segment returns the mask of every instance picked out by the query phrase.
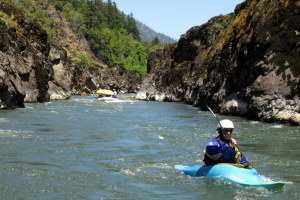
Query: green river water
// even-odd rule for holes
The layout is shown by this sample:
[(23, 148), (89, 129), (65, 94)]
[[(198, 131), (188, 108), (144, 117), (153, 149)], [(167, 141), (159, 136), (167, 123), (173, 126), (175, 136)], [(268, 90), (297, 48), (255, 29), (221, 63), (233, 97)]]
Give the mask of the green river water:
[(249, 188), (221, 181), (204, 178), (194, 178), (186, 176), (173, 168), (174, 164), (189, 165), (202, 164), (203, 152), (206, 142), (216, 135), (215, 131), (217, 123), (214, 117), (208, 112), (203, 112), (189, 105), (176, 103), (136, 101), (124, 98), (119, 102), (101, 102), (88, 97), (72, 96), (70, 100), (31, 104), (26, 104), (26, 108), (0, 111), (0, 199), (7, 200), (18, 199), (22, 200), (45, 199), (166, 199), (234, 199), (239, 200), (252, 199), (293, 200), (300, 199), (300, 161), (299, 157), (300, 149), (299, 141), (300, 137), (300, 127), (261, 123), (236, 117), (224, 116), (217, 116), (221, 119), (228, 118), (234, 121), (236, 127), (233, 134), (247, 157), (252, 163), (258, 172), (273, 180), (287, 182), (283, 189), (272, 191), (260, 188)]

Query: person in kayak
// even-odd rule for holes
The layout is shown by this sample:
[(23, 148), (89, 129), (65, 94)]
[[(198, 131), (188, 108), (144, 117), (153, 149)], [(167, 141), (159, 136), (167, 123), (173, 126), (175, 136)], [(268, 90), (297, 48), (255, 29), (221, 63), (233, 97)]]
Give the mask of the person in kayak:
[(237, 141), (231, 137), (234, 127), (233, 121), (226, 119), (220, 121), (220, 123), (217, 128), (218, 136), (208, 141), (206, 145), (204, 160), (203, 160), (206, 165), (212, 165), (220, 163), (228, 163), (241, 164), (245, 166), (245, 167), (249, 167), (250, 165), (247, 161), (246, 159), (239, 150), (237, 146)]

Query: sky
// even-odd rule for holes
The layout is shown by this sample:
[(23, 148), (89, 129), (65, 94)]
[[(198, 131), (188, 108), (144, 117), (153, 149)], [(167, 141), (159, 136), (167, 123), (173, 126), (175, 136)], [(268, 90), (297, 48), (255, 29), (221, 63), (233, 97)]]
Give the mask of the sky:
[(198, 26), (203, 24), (213, 17), (222, 14), (224, 15), (234, 11), (236, 5), (243, 2), (245, 0), (113, 0), (116, 4), (118, 9), (128, 15), (132, 13), (134, 18), (139, 21), (143, 23), (155, 31), (169, 36), (174, 39), (179, 39), (181, 35), (194, 26)]

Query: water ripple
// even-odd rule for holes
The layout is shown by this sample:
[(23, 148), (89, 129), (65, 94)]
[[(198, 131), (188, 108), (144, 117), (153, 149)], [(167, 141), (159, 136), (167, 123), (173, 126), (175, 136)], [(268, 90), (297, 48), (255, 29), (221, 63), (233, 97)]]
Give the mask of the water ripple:
[(129, 101), (109, 103), (102, 102), (86, 97), (74, 96), (68, 101), (54, 101), (44, 104), (26, 104), (26, 108), (0, 112), (0, 136), (1, 140), (0, 151), (0, 179), (3, 180), (0, 185), (0, 199), (60, 199), (64, 197), (68, 199), (238, 199), (298, 199), (300, 183), (299, 138), (299, 127), (294, 127), (249, 121), (241, 118), (228, 116), (217, 116), (221, 119), (228, 118), (235, 122), (236, 127), (233, 133), (247, 157), (253, 164), (258, 172), (273, 180), (284, 181), (288, 183), (283, 191), (270, 191), (254, 188), (247, 188), (219, 180), (189, 177), (172, 168), (176, 164), (190, 165), (203, 164), (203, 152), (206, 142), (211, 138), (216, 136), (216, 130), (217, 122), (211, 114), (185, 104), (164, 102)]

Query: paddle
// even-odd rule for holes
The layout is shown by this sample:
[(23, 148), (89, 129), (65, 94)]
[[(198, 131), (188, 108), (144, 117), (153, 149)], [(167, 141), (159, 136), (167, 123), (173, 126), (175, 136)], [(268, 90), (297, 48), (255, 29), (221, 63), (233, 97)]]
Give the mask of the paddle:
[[(220, 126), (222, 130), (223, 133), (224, 129), (221, 124), (219, 119), (218, 118), (210, 108), (207, 104), (206, 106), (210, 112), (211, 112), (218, 122), (218, 123)], [(246, 157), (243, 152), (238, 145), (235, 145), (241, 154), (249, 164), (251, 167), (252, 165)]]

